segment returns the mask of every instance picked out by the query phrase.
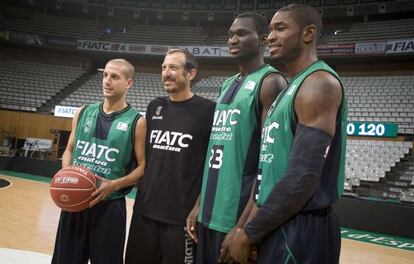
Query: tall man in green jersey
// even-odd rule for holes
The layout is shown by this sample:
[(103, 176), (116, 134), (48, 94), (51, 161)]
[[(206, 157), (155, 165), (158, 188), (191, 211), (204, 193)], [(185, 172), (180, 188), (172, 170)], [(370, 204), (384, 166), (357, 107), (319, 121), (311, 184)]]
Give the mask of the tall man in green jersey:
[(229, 30), (228, 44), (231, 55), (238, 63), (240, 72), (226, 80), (221, 87), (220, 95), (217, 101), (204, 170), (202, 189), (200, 199), (187, 219), (187, 229), (192, 237), (196, 240), (195, 221), (198, 213), (198, 236), (197, 263), (217, 263), (221, 252), (222, 252), (226, 261), (226, 246), (221, 250), (226, 234), (235, 227), (249, 199), (257, 171), (260, 137), (262, 122), (270, 106), (278, 93), (286, 87), (286, 80), (277, 70), (264, 62), (264, 51), (266, 44), (268, 26), (266, 20), (263, 16), (253, 13), (244, 13), (236, 17)]
[(288, 74), (291, 78), (289, 87), (281, 93), (271, 107), (266, 118), (262, 135), (256, 197), (258, 208), (245, 226), (237, 230), (230, 243), (230, 254), (239, 263), (248, 263), (252, 245), (259, 245), (257, 262), (261, 264), (280, 263), (303, 263), (334, 264), (339, 262), (340, 248), (340, 229), (332, 205), (343, 192), (347, 109), (345, 92), (337, 73), (325, 63), (317, 58), (316, 47), (318, 36), (322, 31), (322, 23), (318, 12), (310, 6), (293, 4), (277, 10), (270, 24), (269, 45), (271, 56), (285, 65)]
[(126, 230), (126, 205), (125, 196), (139, 179), (143, 175), (145, 163), (145, 145), (146, 123), (144, 118), (126, 102), (126, 95), (132, 86), (135, 73), (134, 67), (127, 61), (122, 59), (114, 59), (107, 63), (103, 72), (102, 88), (104, 101), (86, 106), (78, 110), (72, 122), (72, 129), (67, 146), (62, 158), (62, 167), (73, 165), (80, 165), (86, 167), (99, 177), (100, 187), (92, 194), (93, 198), (89, 208), (79, 212), (61, 212), (52, 263), (57, 264), (71, 264), (75, 263), (84, 264), (89, 262), (98, 264), (111, 263), (123, 263), (123, 258)]

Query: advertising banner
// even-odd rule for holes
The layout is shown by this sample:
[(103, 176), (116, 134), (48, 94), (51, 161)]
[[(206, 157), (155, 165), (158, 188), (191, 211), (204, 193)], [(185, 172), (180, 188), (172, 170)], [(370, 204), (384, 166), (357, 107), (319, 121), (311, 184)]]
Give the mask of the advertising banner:
[(354, 43), (350, 43), (348, 44), (336, 44), (318, 45), (317, 47), (317, 51), (318, 55), (324, 56), (343, 55), (350, 55), (354, 54), (355, 49), (355, 45)]
[(385, 54), (386, 44), (385, 42), (371, 42), (369, 43), (356, 43), (355, 46), (355, 54), (363, 55), (374, 54)]
[(398, 133), (398, 125), (393, 123), (368, 122), (349, 122), (347, 126), (347, 135), (354, 136), (361, 136), (382, 137), (397, 137)]
[(404, 39), (406, 40), (401, 40), (387, 41), (386, 46), (386, 54), (405, 53), (414, 53), (414, 39)]
[(64, 117), (73, 118), (74, 115), (77, 109), (77, 107), (65, 106), (56, 105), (55, 108), (54, 112), (54, 116), (60, 117)]

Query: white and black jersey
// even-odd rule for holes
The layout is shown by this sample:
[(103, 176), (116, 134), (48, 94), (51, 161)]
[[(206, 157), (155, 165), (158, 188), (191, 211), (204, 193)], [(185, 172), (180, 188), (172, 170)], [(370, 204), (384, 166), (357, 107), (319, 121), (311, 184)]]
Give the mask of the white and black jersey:
[(146, 114), (147, 124), (146, 147), (146, 167), (144, 175), (139, 184), (134, 209), (147, 218), (174, 225), (185, 225), (186, 217), (191, 210), (200, 192), (204, 164), (211, 128), (215, 106), (213, 101), (195, 95), (186, 101), (176, 102), (171, 101), (166, 97), (155, 98), (148, 106)]

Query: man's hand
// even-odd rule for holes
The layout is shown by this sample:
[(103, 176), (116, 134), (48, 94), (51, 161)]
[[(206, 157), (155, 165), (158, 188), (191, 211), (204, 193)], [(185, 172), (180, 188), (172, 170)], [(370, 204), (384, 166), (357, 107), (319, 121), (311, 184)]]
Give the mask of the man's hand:
[(244, 230), (240, 228), (237, 228), (232, 236), (232, 239), (229, 244), (230, 254), (230, 255), (235, 261), (240, 263), (243, 264), (255, 263), (257, 254), (256, 247), (252, 246)]
[(116, 190), (116, 186), (114, 182), (115, 181), (108, 180), (106, 179), (95, 175), (96, 179), (97, 177), (97, 182), (100, 182), (99, 187), (96, 191), (91, 194), (92, 197), (96, 197), (90, 202), (89, 206), (90, 208), (97, 204), (99, 202), (104, 199)]
[(228, 264), (234, 263), (234, 260), (231, 258), (230, 253), (230, 244), (232, 241), (233, 237), (236, 232), (237, 228), (233, 228), (225, 237), (221, 246), (221, 250), (220, 255), (218, 261), (220, 263), (230, 263)]
[(186, 231), (195, 242), (195, 243), (199, 242), (197, 240), (197, 220), (199, 208), (198, 201), (195, 204), (195, 205), (187, 217), (186, 222)]

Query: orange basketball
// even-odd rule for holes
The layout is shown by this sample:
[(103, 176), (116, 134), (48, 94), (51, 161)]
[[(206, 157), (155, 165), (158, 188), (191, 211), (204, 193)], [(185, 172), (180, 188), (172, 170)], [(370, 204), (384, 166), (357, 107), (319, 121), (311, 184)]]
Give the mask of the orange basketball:
[(88, 208), (89, 204), (92, 200), (91, 195), (96, 189), (96, 177), (91, 171), (81, 166), (75, 166), (73, 165), (59, 170), (54, 176), (50, 185), (50, 193), (55, 204), (63, 210), (71, 212), (77, 212)]

